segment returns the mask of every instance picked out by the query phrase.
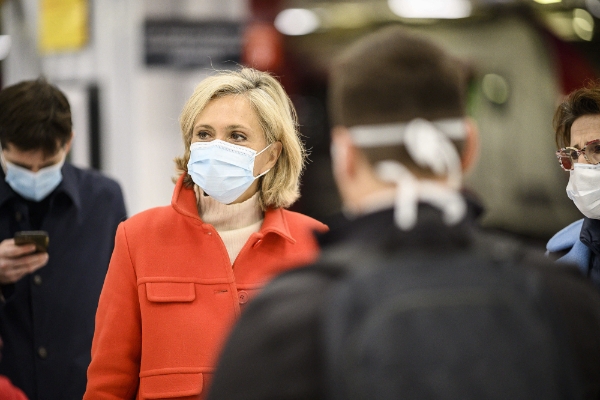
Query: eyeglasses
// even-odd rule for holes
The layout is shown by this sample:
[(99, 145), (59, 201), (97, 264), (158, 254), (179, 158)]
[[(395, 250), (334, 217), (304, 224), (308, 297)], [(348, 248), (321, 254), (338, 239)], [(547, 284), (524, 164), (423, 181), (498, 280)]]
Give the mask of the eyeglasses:
[(600, 163), (600, 139), (596, 139), (586, 143), (583, 149), (580, 150), (573, 147), (568, 147), (557, 150), (556, 155), (562, 168), (566, 171), (572, 171), (575, 163), (579, 158), (582, 153), (586, 161), (590, 164), (595, 165)]

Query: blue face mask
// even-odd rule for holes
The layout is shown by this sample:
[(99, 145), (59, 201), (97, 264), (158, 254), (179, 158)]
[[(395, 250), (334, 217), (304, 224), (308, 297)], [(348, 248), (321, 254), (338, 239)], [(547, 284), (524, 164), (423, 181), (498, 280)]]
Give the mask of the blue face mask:
[(25, 168), (16, 165), (4, 159), (5, 169), (5, 179), (12, 189), (23, 197), (30, 200), (39, 201), (43, 199), (48, 195), (59, 185), (62, 180), (62, 176), (61, 169), (64, 163), (64, 159), (59, 163), (43, 168), (36, 172), (33, 172)]
[(210, 142), (195, 142), (190, 145), (190, 158), (187, 167), (192, 180), (206, 193), (221, 203), (230, 204), (241, 196), (257, 178), (267, 173), (269, 169), (256, 177), (253, 174), (255, 158), (269, 147), (270, 145), (258, 153), (252, 149), (228, 143), (221, 140), (214, 140)]

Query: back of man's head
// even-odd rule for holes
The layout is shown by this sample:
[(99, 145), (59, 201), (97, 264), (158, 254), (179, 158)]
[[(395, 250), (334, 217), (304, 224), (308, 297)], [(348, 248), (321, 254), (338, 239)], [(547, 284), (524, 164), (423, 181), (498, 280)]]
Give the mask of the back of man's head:
[[(472, 164), (476, 147), (476, 131), (474, 125), (466, 116), (466, 98), (470, 71), (465, 63), (424, 37), (409, 33), (405, 28), (398, 25), (381, 29), (358, 40), (339, 55), (332, 65), (329, 84), (329, 109), (332, 120), (332, 150), (334, 174), (346, 209), (366, 209), (367, 196), (390, 188), (393, 183), (397, 189), (395, 212), (397, 224), (403, 229), (411, 229), (416, 220), (416, 207), (419, 202), (443, 204), (445, 219), (455, 224), (465, 213), (465, 204), (458, 191), (462, 184), (462, 172)], [(351, 173), (356, 168), (364, 174)], [(369, 178), (359, 182), (355, 178)], [(346, 170), (344, 165), (355, 165)], [(435, 186), (433, 198), (431, 185)], [(357, 157), (345, 157), (353, 153)], [(373, 188), (366, 192), (365, 187)]]
[(22, 151), (37, 150), (41, 149), (46, 155), (52, 155), (71, 138), (72, 128), (70, 105), (64, 94), (55, 86), (41, 78), (36, 80), (24, 81), (7, 87), (0, 91), (0, 143), (4, 149), (9, 143)]
[(329, 99), (333, 125), (349, 126), (404, 122), (417, 118), (435, 120), (465, 116), (466, 74), (465, 65), (426, 39), (410, 34), (402, 27), (392, 26), (367, 36), (348, 48), (336, 61), (332, 67), (329, 86), (330, 94)]
[[(465, 127), (467, 85), (470, 71), (466, 63), (452, 56), (426, 38), (409, 33), (404, 27), (390, 26), (364, 37), (345, 50), (334, 62), (330, 71), (329, 92), (329, 110), (333, 126), (356, 127), (371, 127), (379, 125), (404, 124), (419, 119), (435, 122), (453, 143), (458, 152), (462, 155), (465, 142)], [(372, 164), (385, 160), (397, 160), (415, 174), (427, 178), (436, 178), (430, 167), (414, 163), (414, 157), (410, 156), (405, 147), (397, 143), (387, 143), (378, 137), (387, 136), (386, 132), (368, 129), (364, 135), (366, 146), (356, 140), (355, 145), (363, 148), (363, 152)]]

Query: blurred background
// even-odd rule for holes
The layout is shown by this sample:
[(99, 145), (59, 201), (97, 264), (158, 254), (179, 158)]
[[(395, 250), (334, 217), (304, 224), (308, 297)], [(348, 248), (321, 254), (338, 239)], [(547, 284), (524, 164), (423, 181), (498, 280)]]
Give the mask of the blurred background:
[(481, 222), (484, 226), (511, 232), (541, 244), (562, 227), (581, 216), (564, 192), (569, 175), (561, 170), (556, 159), (552, 118), (557, 102), (570, 91), (600, 77), (600, 0), (110, 0), (0, 0), (0, 87), (42, 75), (65, 91), (72, 105), (76, 135), (70, 161), (79, 166), (98, 169), (122, 183), (130, 216), (149, 207), (169, 204), (173, 189), (174, 159), (184, 151), (178, 123), (179, 113), (197, 83), (216, 70), (235, 68), (242, 64), (273, 72), (281, 80), (297, 108), (303, 137), (311, 157), (302, 181), (302, 197), (292, 208), (325, 221), (341, 208), (330, 171), (329, 134), (326, 100), (328, 66), (333, 56), (362, 35), (385, 25), (397, 23), (431, 38), (472, 65), (469, 112), (480, 128), (481, 151), (475, 169), (467, 176), (466, 187), (479, 198), (486, 210)]

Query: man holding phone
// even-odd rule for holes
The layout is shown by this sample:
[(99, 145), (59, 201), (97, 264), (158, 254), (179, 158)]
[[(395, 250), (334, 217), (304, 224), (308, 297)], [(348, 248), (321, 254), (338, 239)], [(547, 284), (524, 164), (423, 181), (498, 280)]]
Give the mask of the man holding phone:
[(5, 343), (0, 370), (0, 375), (5, 375), (31, 399), (81, 399), (85, 390), (97, 302), (112, 251), (117, 224), (127, 217), (122, 192), (119, 184), (95, 171), (77, 168), (66, 161), (73, 137), (70, 106), (67, 99), (59, 89), (41, 78), (16, 84), (0, 90), (0, 242), (0, 335)]

